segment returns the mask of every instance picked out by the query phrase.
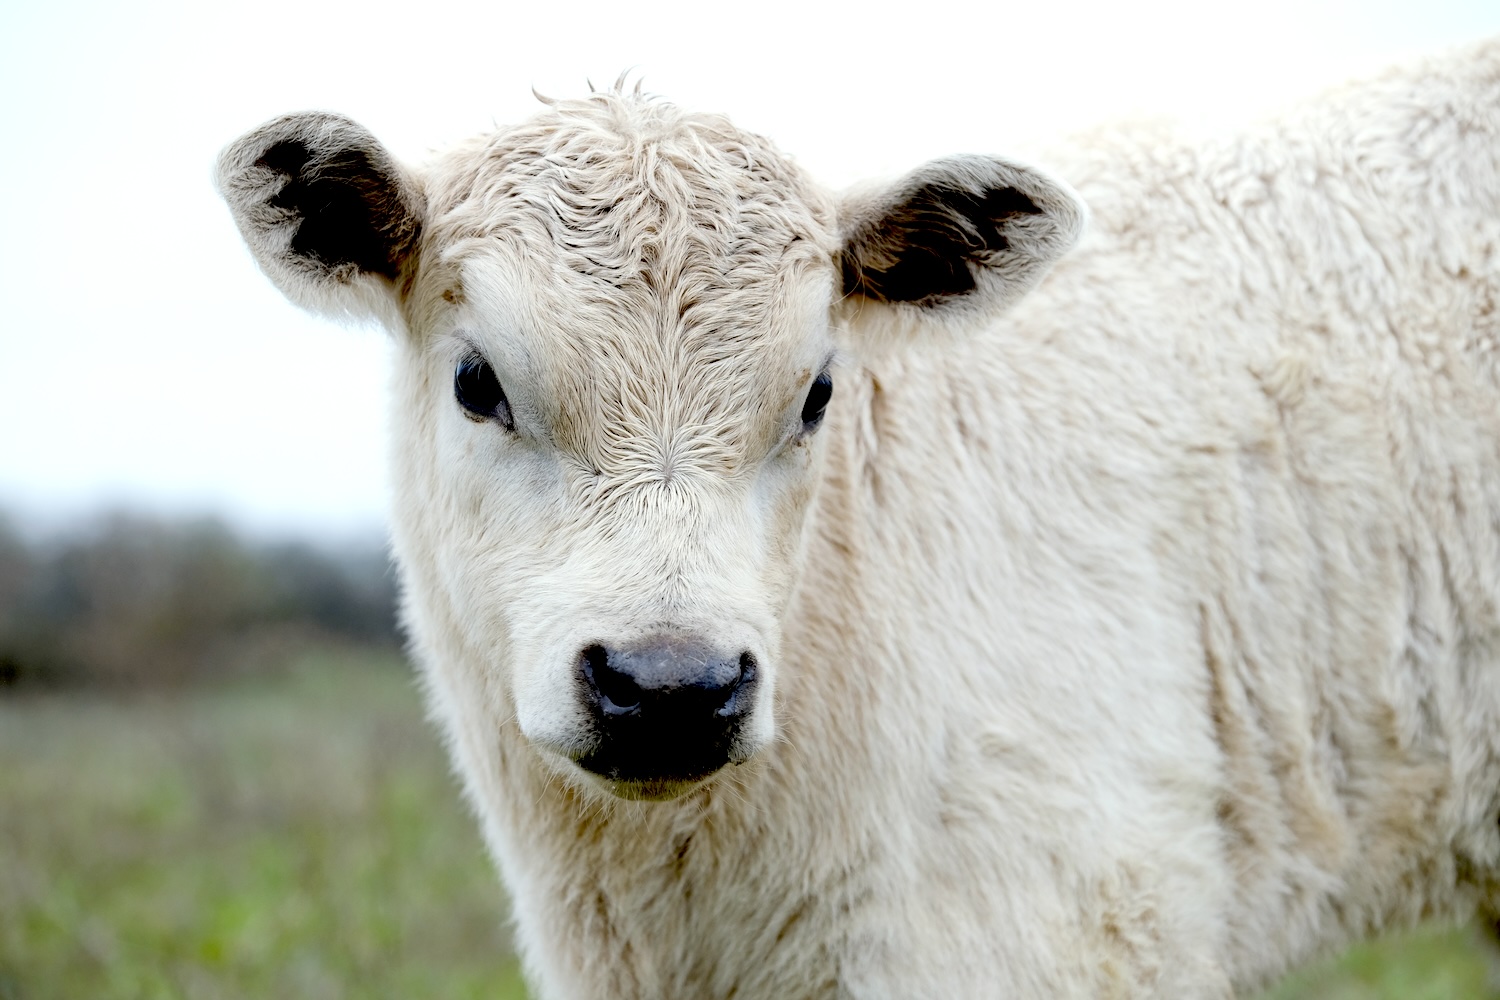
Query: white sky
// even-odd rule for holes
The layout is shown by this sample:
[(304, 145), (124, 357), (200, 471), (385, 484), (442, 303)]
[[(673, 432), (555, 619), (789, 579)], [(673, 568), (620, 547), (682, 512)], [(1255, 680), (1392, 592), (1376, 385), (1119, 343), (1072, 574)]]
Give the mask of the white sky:
[(534, 113), (531, 89), (568, 97), (633, 67), (649, 89), (693, 109), (726, 111), (742, 125), (767, 134), (830, 185), (901, 172), (932, 156), (961, 151), (1005, 152), (1103, 120), (1138, 113), (1231, 119), (1410, 55), (1500, 33), (1500, 0), (1261, 0), (1248, 4), (1193, 2), (937, 2), (825, 6), (809, 0), (742, 3), (320, 3), (91, 2), (9, 3), (0, 18), (0, 79), (4, 228), (0, 264), (0, 506), (49, 517), (117, 502), (188, 511), (220, 511), (254, 528), (352, 532), (384, 522), (386, 340), (376, 330), (346, 330), (296, 313), (256, 270), (209, 182), (216, 150), (242, 132), (283, 111), (325, 107), (359, 119), (400, 156), (416, 160), (460, 137)]

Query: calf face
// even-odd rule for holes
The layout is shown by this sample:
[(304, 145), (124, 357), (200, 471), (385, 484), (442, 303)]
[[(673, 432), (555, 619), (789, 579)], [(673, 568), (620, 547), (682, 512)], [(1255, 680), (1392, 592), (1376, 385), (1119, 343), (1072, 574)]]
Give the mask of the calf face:
[(775, 734), (772, 702), (785, 651), (780, 625), (800, 573), (804, 531), (817, 485), (824, 410), (837, 408), (839, 318), (861, 308), (937, 316), (997, 308), (1025, 292), (1079, 235), (1083, 210), (1068, 190), (1035, 171), (986, 157), (932, 163), (896, 185), (836, 204), (762, 139), (657, 102), (610, 93), (555, 107), (533, 122), (465, 145), (419, 175), (405, 170), (356, 124), (325, 114), (287, 116), (244, 136), (220, 158), (220, 185), (260, 266), (297, 303), (382, 318), (397, 335), (397, 543), (416, 643), (454, 697), (476, 705), (495, 728), (516, 724), (545, 762), (627, 797), (668, 798), (765, 747)]

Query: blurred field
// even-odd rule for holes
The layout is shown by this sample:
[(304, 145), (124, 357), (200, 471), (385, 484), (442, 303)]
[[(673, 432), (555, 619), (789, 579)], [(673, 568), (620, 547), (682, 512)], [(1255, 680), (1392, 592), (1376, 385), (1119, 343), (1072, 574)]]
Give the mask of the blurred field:
[(1355, 948), (1338, 961), (1302, 971), (1261, 1000), (1496, 1000), (1500, 992), (1487, 983), (1488, 966), (1474, 929), (1429, 928)]
[[(0, 696), (0, 1000), (71, 1000), (323, 998), (521, 998), (525, 995), (503, 930), (504, 902), (404, 667), (393, 656), (361, 657), (310, 656), (271, 677), (125, 697), (82, 690)], [(1339, 964), (1303, 974), (1264, 1000), (1474, 1000), (1485, 996), (1485, 965), (1470, 930), (1428, 932), (1352, 953)]]
[(404, 666), (392, 656), (368, 662), (311, 657), (270, 679), (123, 698), (82, 691), (0, 698), (0, 1000), (125, 1000), (129, 998), (523, 998), (504, 927), (505, 903)]

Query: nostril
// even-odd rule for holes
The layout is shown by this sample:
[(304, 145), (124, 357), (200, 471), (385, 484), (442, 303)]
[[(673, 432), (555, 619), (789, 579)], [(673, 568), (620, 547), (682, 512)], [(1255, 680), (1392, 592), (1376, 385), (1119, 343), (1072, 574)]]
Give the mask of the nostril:
[(639, 708), (642, 692), (638, 684), (629, 676), (610, 667), (608, 651), (597, 643), (584, 649), (581, 655), (581, 664), (584, 675), (600, 696), (600, 707), (606, 714), (615, 715), (627, 714)]
[(607, 669), (608, 654), (603, 646), (596, 644), (587, 647), (581, 652), (582, 665), (585, 674), (592, 684), (596, 673), (601, 673)]
[(738, 676), (723, 689), (724, 695), (723, 700), (715, 712), (717, 716), (728, 718), (741, 712), (744, 708), (740, 703), (742, 693), (752, 686), (756, 679), (757, 665), (754, 655), (747, 651), (741, 654), (738, 661)]

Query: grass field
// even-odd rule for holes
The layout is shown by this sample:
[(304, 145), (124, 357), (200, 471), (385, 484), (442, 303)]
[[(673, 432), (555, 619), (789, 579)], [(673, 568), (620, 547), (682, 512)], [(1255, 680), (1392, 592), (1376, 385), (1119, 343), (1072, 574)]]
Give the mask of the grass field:
[[(394, 661), (310, 658), (272, 680), (128, 699), (79, 694), (0, 698), (0, 1000), (232, 1000), (353, 998), (524, 998), (504, 927), (504, 902), (404, 667)], [(1433, 931), (1355, 951), (1338, 964), (1304, 973), (1265, 1000), (1475, 1000), (1486, 996), (1485, 965), (1469, 931)]]
[(505, 904), (404, 667), (397, 663), (332, 661), (304, 663), (273, 682), (122, 701), (84, 694), (0, 700), (0, 1000), (125, 1000), (129, 998), (524, 998), (504, 927)]

